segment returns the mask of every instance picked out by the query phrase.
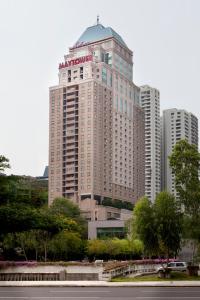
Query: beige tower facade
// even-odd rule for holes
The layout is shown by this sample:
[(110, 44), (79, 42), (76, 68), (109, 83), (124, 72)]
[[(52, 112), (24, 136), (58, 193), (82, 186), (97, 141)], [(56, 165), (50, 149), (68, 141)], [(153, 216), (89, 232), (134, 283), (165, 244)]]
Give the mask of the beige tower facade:
[[(139, 89), (132, 81), (132, 53), (121, 38), (113, 29), (97, 23), (97, 25), (87, 28), (73, 48), (69, 48), (69, 54), (64, 56), (64, 61), (59, 66), (59, 84), (50, 88), (49, 167), (49, 205), (57, 197), (66, 197), (77, 203), (83, 211), (94, 210), (94, 205), (99, 208), (104, 199), (111, 199), (134, 203), (140, 197), (144, 195), (144, 113), (139, 104)], [(99, 209), (94, 218), (98, 220)]]

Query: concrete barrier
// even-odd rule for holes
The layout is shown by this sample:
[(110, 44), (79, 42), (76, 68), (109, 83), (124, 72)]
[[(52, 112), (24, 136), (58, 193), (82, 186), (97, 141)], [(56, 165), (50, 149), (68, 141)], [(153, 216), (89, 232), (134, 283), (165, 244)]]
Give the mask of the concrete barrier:
[(154, 272), (158, 266), (158, 264), (152, 265), (146, 264), (136, 264), (127, 261), (123, 262), (116, 261), (114, 262), (109, 262), (105, 264), (101, 262), (101, 265), (90, 264), (88, 265), (70, 265), (66, 266), (58, 265), (53, 265), (40, 266), (42, 265), (27, 267), (29, 266), (15, 267), (9, 267), (5, 269), (0, 269), (0, 281), (99, 281), (97, 280), (110, 281), (113, 277), (128, 276), (131, 274), (141, 274)]

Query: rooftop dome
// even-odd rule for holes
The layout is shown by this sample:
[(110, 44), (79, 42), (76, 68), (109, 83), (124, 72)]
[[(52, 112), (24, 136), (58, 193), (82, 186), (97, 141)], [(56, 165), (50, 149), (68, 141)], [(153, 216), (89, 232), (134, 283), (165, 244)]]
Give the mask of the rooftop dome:
[(85, 30), (76, 43), (76, 45), (94, 42), (109, 38), (114, 38), (121, 44), (126, 47), (128, 47), (127, 46), (119, 34), (114, 31), (111, 27), (106, 27), (106, 28), (101, 24), (97, 23), (96, 25), (89, 27)]

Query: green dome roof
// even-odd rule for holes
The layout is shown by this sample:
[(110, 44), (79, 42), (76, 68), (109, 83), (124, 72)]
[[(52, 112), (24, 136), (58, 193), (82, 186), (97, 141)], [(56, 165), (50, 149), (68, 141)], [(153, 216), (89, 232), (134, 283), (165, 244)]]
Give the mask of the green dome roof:
[(121, 44), (126, 47), (128, 47), (127, 46), (119, 34), (114, 31), (111, 27), (106, 27), (106, 28), (102, 25), (100, 24), (98, 24), (87, 28), (77, 41), (75, 45), (80, 45), (82, 42), (82, 44), (89, 43), (102, 40), (108, 38), (114, 38)]

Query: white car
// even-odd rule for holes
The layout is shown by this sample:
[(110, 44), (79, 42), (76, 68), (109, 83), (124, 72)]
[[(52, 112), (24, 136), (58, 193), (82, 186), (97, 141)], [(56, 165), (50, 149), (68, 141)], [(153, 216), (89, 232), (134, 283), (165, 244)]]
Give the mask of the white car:
[(169, 263), (164, 265), (164, 267), (162, 267), (162, 266), (157, 269), (158, 272), (161, 272), (165, 269), (163, 268), (167, 268), (171, 270), (172, 271), (176, 271), (183, 272), (187, 271), (187, 263), (185, 262), (171, 262)]

